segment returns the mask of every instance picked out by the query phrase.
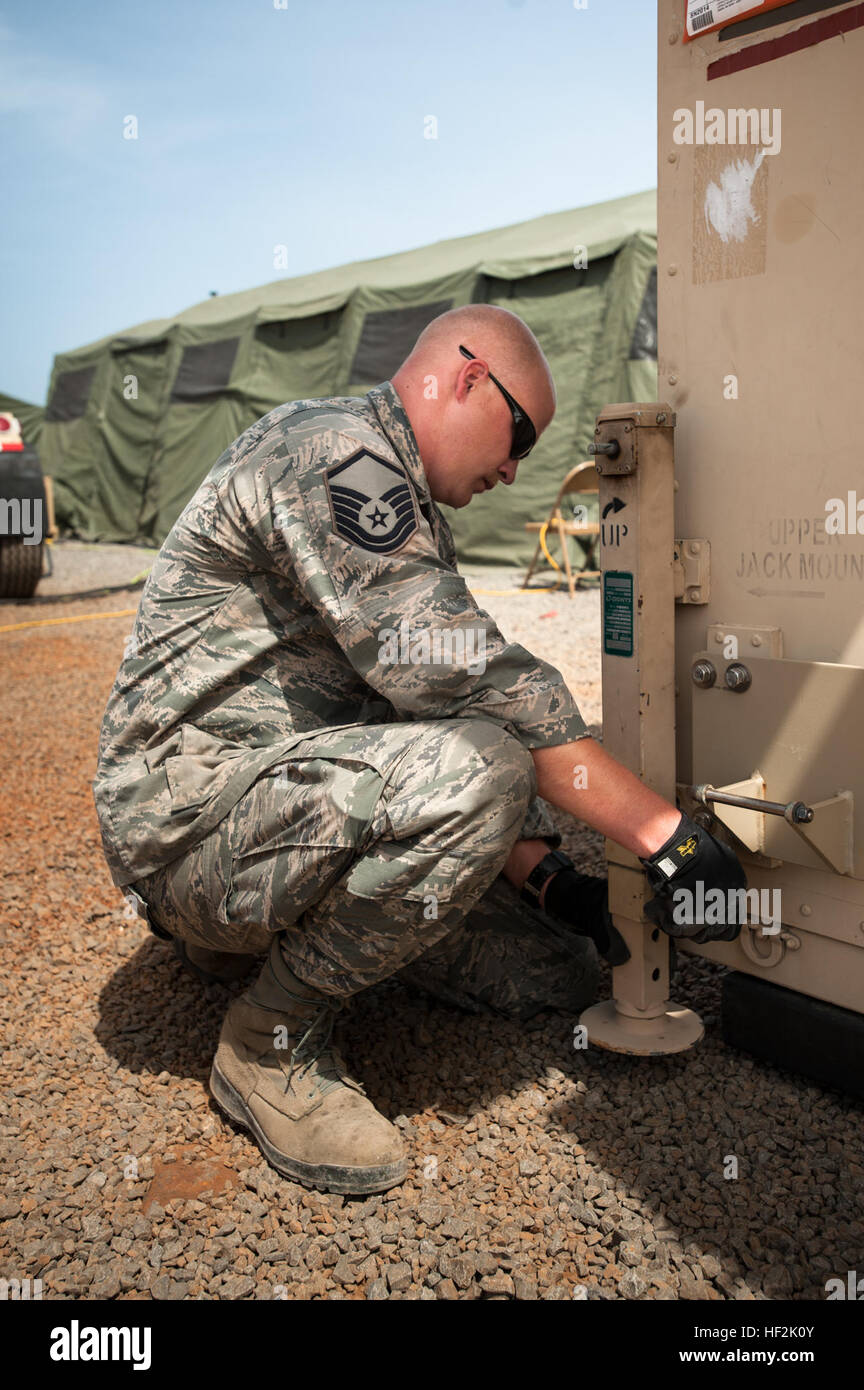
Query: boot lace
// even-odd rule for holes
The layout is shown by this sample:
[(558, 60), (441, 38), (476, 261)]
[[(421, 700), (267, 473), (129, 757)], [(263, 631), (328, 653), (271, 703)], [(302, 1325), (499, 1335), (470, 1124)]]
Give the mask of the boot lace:
[(348, 1075), (343, 1058), (331, 1039), (336, 1016), (340, 1011), (341, 1005), (337, 1007), (324, 1003), (291, 1052), (289, 1069), (285, 1088), (286, 1094), (296, 1073), (298, 1084), (312, 1083), (312, 1088), (307, 1093), (308, 1099), (314, 1097), (316, 1088), (322, 1097), (347, 1084), (365, 1096), (366, 1092), (363, 1086)]

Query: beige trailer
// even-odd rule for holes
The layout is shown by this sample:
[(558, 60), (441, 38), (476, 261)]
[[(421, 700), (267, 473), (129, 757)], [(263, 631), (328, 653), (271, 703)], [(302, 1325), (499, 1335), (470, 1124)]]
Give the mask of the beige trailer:
[[(789, 1067), (864, 1095), (864, 472), (854, 413), (864, 380), (864, 155), (864, 5), (797, 0), (684, 43), (685, 0), (659, 0), (658, 402), (609, 406), (598, 418), (596, 436), (602, 530), (604, 739), (610, 751), (736, 848), (753, 890), (751, 919), (735, 942), (683, 947), (731, 967), (723, 989), (726, 1040)], [(702, 1034), (699, 1018), (669, 999), (668, 940), (640, 920), (645, 888), (638, 861), (609, 841), (611, 907), (634, 955), (613, 977), (614, 999), (584, 1014), (589, 1040), (627, 1052), (656, 1053), (690, 1047)]]

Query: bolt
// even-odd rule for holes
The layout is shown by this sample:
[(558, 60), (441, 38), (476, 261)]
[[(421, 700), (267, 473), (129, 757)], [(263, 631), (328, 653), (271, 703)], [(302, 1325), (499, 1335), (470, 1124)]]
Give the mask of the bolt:
[(715, 642), (718, 644), (722, 644), (724, 640), (723, 634), (719, 631), (715, 633)]
[(691, 601), (695, 602), (699, 601), (701, 594), (700, 588), (691, 586), (689, 590)]
[(751, 646), (758, 647), (762, 645), (762, 637), (758, 634), (752, 634), (751, 637)]
[(701, 551), (701, 546), (698, 541), (694, 541), (689, 544), (689, 551), (691, 555), (698, 555)]
[(677, 153), (671, 151), (667, 157), (668, 162), (672, 164), (676, 163), (678, 159)]
[(673, 31), (668, 36), (668, 43), (673, 46), (678, 40), (678, 34)]
[(675, 374), (670, 374), (667, 379), (669, 384), (673, 385), (677, 384), (678, 380), (678, 376)]
[(671, 276), (675, 276), (678, 270), (677, 265), (672, 264), (667, 267), (667, 273)]
[(691, 672), (691, 676), (694, 683), (698, 686), (706, 688), (713, 686), (716, 680), (716, 670), (712, 662), (704, 659), (694, 663)]
[(800, 906), (800, 912), (802, 916), (806, 917), (810, 917), (812, 914), (812, 907), (808, 904), (805, 903)]
[(661, 413), (656, 416), (656, 423), (659, 425), (665, 424), (667, 417), (665, 413)]
[(742, 693), (748, 689), (752, 682), (752, 677), (748, 668), (741, 663), (735, 662), (726, 668), (724, 679), (728, 689), (737, 693)]

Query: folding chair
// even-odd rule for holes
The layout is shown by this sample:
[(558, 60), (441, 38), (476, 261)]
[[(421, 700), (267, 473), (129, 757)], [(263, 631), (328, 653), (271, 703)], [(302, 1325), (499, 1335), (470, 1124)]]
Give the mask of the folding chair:
[[(562, 499), (572, 493), (598, 492), (599, 483), (595, 463), (590, 461), (579, 464), (568, 472), (545, 522), (527, 522), (524, 527), (529, 533), (539, 532), (538, 544), (522, 585), (522, 589), (527, 588), (542, 551), (553, 568), (559, 568), (546, 546), (547, 533), (557, 534), (561, 546), (568, 583), (570, 596), (574, 595), (577, 578), (600, 578), (595, 551), (601, 534), (599, 523), (583, 523), (565, 520), (561, 508)], [(583, 547), (585, 558), (584, 567), (577, 571), (575, 576), (571, 570), (568, 537), (575, 537)]]

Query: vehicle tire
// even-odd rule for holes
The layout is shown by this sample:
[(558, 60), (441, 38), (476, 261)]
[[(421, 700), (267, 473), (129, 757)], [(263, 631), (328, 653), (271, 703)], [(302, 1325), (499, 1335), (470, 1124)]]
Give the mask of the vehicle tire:
[(22, 539), (13, 537), (0, 540), (0, 598), (24, 598), (32, 596), (35, 591), (42, 573), (44, 541), (37, 544), (25, 544)]

